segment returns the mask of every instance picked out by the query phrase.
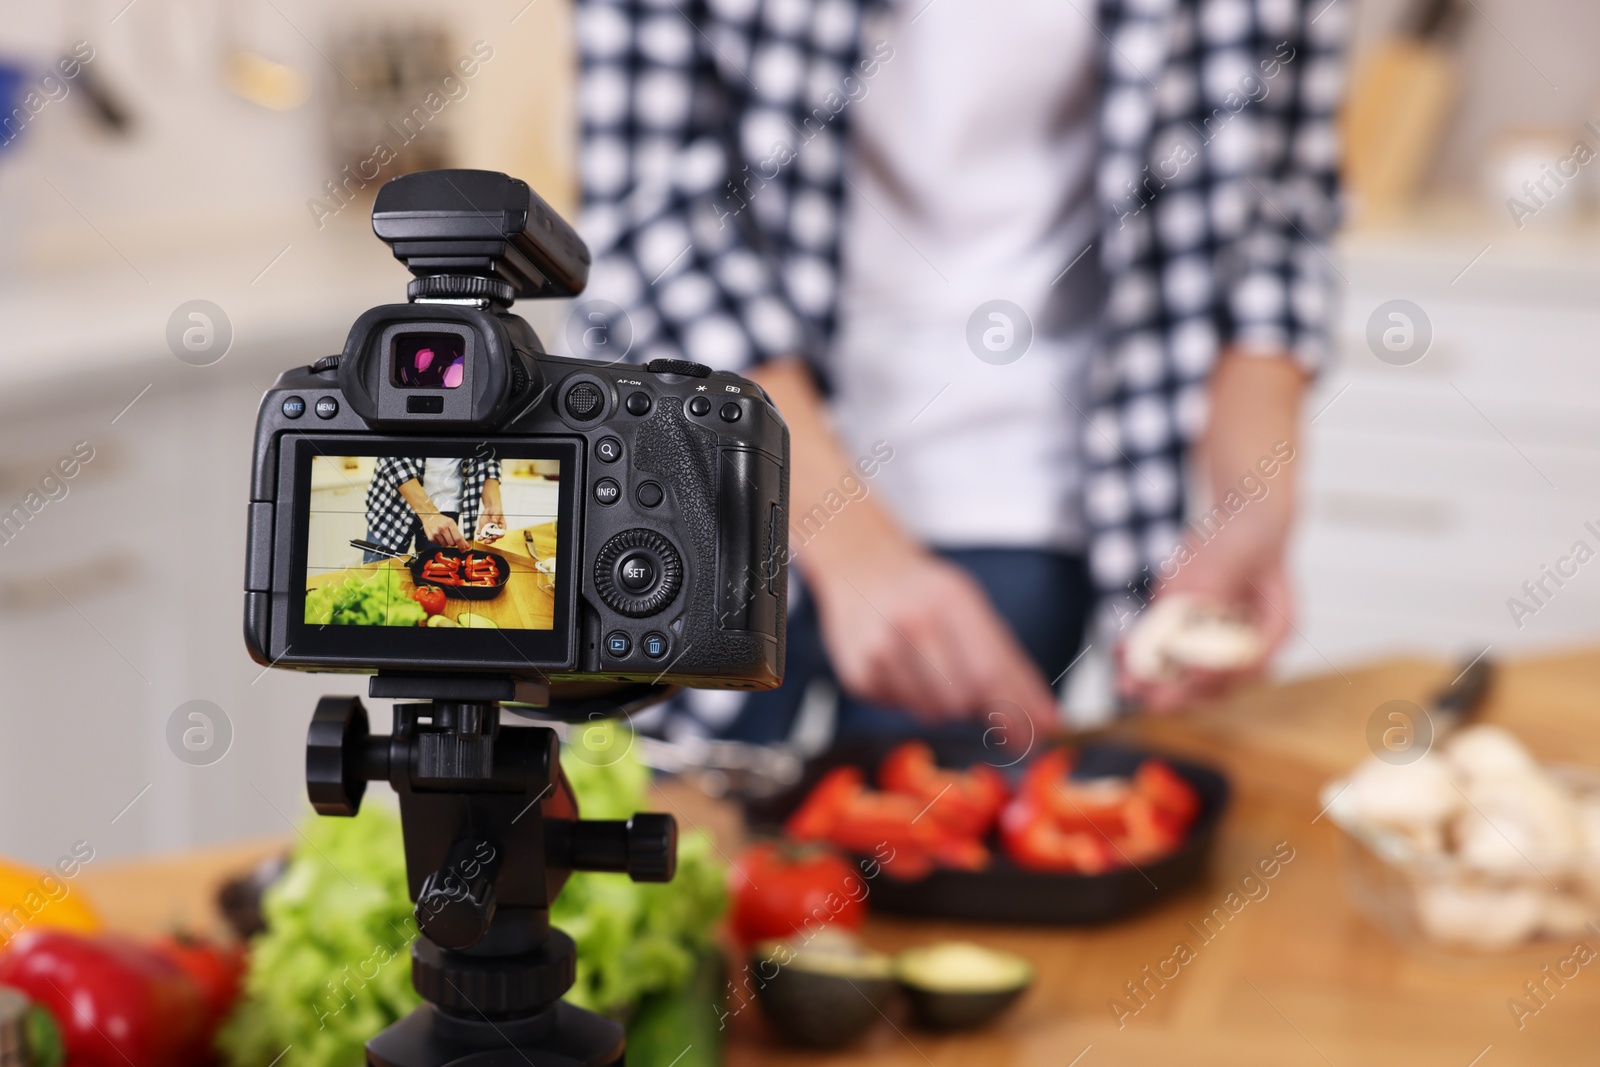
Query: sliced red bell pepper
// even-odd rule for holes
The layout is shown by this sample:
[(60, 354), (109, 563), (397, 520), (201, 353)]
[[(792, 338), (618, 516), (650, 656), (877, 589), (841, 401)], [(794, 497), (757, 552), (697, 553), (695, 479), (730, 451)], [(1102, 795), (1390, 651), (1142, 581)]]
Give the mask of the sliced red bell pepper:
[(1136, 792), (1149, 799), (1158, 808), (1173, 815), (1181, 826), (1186, 827), (1198, 815), (1200, 804), (1199, 798), (1192, 787), (1174, 770), (1160, 759), (1150, 758), (1143, 762), (1134, 776), (1133, 785)]
[(785, 825), (787, 834), (798, 841), (813, 841), (826, 840), (837, 821), (845, 801), (864, 789), (862, 772), (856, 767), (844, 766), (830, 771), (814, 786), (800, 806), (790, 816)]
[(1049, 811), (1040, 808), (1029, 798), (1019, 796), (1010, 803), (1002, 814), (1000, 822), (1000, 835), (1008, 856), (1019, 866), (1032, 870), (1099, 875), (1115, 866), (1115, 852), (1104, 836), (1093, 830), (1069, 830), (1062, 827)]
[(1009, 795), (1004, 779), (992, 766), (977, 764), (964, 771), (940, 768), (930, 747), (923, 742), (913, 741), (896, 746), (879, 766), (879, 780), (884, 789), (911, 796), (923, 805), (928, 815), (956, 834), (979, 839), (989, 831)]

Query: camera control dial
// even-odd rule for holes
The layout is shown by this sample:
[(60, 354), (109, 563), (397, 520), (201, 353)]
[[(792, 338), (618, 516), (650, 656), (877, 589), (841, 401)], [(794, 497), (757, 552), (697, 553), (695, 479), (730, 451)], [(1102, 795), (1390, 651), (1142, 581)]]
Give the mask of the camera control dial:
[(637, 618), (655, 614), (667, 606), (676, 595), (682, 580), (682, 562), (677, 550), (664, 536), (651, 530), (631, 529), (613, 536), (598, 552), (594, 566), (595, 589), (605, 603), (620, 614)]

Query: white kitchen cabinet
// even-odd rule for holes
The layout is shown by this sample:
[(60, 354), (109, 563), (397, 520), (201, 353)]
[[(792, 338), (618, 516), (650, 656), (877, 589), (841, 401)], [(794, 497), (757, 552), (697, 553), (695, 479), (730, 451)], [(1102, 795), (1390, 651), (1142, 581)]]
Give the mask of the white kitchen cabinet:
[[(1454, 217), (1446, 224), (1393, 234), (1352, 234), (1343, 240), (1337, 260), (1345, 279), (1338, 362), (1311, 398), (1303, 457), (1304, 511), (1292, 563), (1300, 598), (1299, 636), (1287, 650), (1282, 667), (1292, 674), (1407, 652), (1471, 656), (1591, 642), (1600, 632), (1600, 558), (1557, 585), (1548, 578), (1536, 612), (1515, 622), (1506, 602), (1514, 596), (1535, 607), (1522, 588), (1583, 540), (1599, 555), (1600, 520), (1600, 232), (1525, 237)], [(1397, 297), (1422, 306), (1434, 329), (1432, 350), (1413, 366), (1391, 366), (1367, 348), (1366, 322), (1376, 308)]]

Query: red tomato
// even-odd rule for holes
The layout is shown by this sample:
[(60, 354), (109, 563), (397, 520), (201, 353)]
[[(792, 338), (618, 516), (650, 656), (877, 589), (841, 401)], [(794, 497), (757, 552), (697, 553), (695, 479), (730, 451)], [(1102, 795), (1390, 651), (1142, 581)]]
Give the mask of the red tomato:
[(447, 597), (444, 591), (436, 586), (428, 585), (419, 586), (413, 591), (412, 596), (430, 617), (445, 612)]
[(798, 847), (774, 843), (753, 844), (740, 857), (730, 878), (732, 894), (731, 926), (736, 937), (746, 946), (770, 938), (786, 938), (796, 932), (835, 924), (844, 930), (858, 930), (865, 923), (867, 886), (860, 872), (848, 861), (826, 849)]
[(40, 928), (22, 933), (0, 957), (0, 983), (19, 989), (50, 1012), (60, 1028), (69, 1060), (102, 1067), (189, 1067), (206, 1059), (208, 1005), (198, 985), (182, 968), (161, 953), (127, 938), (101, 935), (92, 937)]
[(180, 967), (195, 981), (207, 1003), (210, 1032), (214, 1033), (229, 1013), (238, 997), (246, 966), (246, 956), (241, 945), (212, 942), (183, 935), (176, 935), (158, 940), (152, 947)]

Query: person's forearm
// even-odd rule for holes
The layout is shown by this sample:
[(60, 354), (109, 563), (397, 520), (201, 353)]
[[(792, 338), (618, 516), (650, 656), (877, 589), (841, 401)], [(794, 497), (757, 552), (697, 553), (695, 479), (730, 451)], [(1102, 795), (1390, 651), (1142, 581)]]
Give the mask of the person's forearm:
[[(831, 493), (837, 494), (861, 473), (842, 450), (829, 423), (825, 404), (807, 367), (798, 358), (774, 361), (753, 371), (749, 376), (771, 396), (790, 430), (790, 516), (802, 517)], [(808, 578), (817, 570), (849, 555), (858, 558), (864, 550), (893, 551), (906, 547), (908, 539), (896, 522), (869, 496), (857, 499), (829, 517), (828, 522), (801, 547), (797, 546), (792, 559)]]
[(485, 481), (482, 496), (484, 507), (487, 511), (497, 515), (502, 514), (502, 500), (499, 480), (490, 478)]
[(1275, 469), (1266, 497), (1249, 504), (1257, 549), (1281, 548), (1294, 514), (1298, 464), (1293, 461), (1299, 449), (1299, 413), (1307, 375), (1290, 358), (1223, 353), (1213, 373), (1210, 390), (1210, 416), (1203, 444), (1204, 469), (1214, 505), (1248, 477), (1262, 480), (1264, 469)]
[(438, 510), (417, 479), (409, 479), (398, 487), (401, 497), (419, 518), (439, 514)]

